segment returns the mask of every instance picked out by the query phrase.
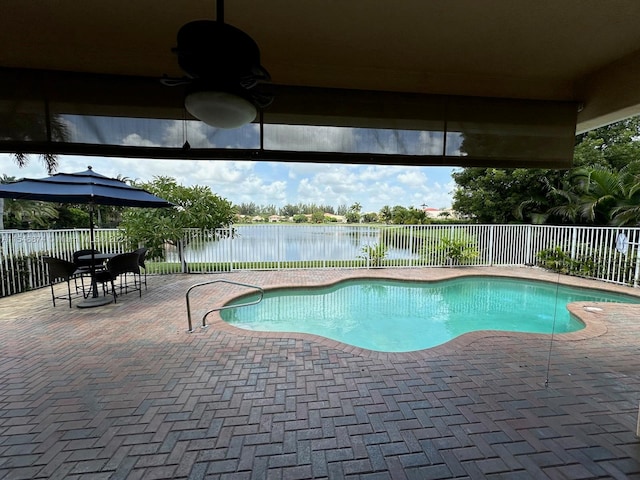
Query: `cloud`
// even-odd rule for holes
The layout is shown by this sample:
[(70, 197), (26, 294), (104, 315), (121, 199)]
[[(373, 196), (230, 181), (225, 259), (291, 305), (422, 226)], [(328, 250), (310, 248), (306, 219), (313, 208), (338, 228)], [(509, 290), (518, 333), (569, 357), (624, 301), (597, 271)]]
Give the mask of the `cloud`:
[(207, 126), (200, 122), (170, 121), (166, 127), (162, 135), (163, 146), (168, 147), (179, 147), (183, 145), (187, 140), (192, 148), (215, 148), (215, 144), (208, 139), (207, 134)]
[[(361, 204), (364, 212), (377, 211), (385, 205), (419, 206), (424, 203), (432, 207), (442, 208), (451, 206), (451, 196), (456, 184), (451, 178), (452, 167), (418, 167), (382, 165), (307, 164), (303, 163), (205, 160), (175, 160), (108, 158), (76, 156), (59, 156), (59, 171), (70, 172), (85, 170), (88, 165), (92, 165), (96, 171), (104, 175), (114, 177), (121, 175), (142, 182), (151, 181), (154, 176), (167, 176), (175, 178), (178, 183), (188, 186), (201, 185), (210, 187), (213, 192), (236, 204), (253, 202), (260, 205), (273, 204), (280, 207), (288, 203), (313, 203), (333, 206), (350, 205), (356, 202)], [(44, 165), (32, 154), (29, 166), (19, 169), (9, 154), (0, 154), (0, 173), (19, 178), (24, 177), (39, 178), (47, 175)], [(141, 136), (129, 135), (127, 142), (145, 142)]]
[(427, 183), (427, 177), (422, 171), (418, 170), (413, 170), (411, 171), (405, 171), (397, 175), (397, 178), (400, 183), (408, 187), (421, 188)]
[(248, 203), (252, 202), (259, 205), (271, 205), (282, 206), (287, 203), (286, 198), (286, 191), (287, 183), (284, 181), (277, 181), (266, 183), (256, 175), (251, 175), (243, 180), (238, 186), (233, 196), (235, 204)]
[(159, 147), (162, 146), (151, 141), (143, 138), (137, 133), (133, 133), (124, 137), (122, 141), (122, 145), (129, 146)]
[(265, 149), (270, 150), (303, 151), (332, 152), (350, 152), (355, 151), (356, 139), (352, 128), (321, 126), (289, 125), (274, 125), (266, 124), (264, 127), (264, 134)]

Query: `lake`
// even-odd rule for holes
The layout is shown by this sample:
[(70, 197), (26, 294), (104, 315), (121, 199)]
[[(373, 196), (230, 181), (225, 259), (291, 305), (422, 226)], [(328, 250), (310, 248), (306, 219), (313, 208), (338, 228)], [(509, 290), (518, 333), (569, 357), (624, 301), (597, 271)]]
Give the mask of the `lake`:
[[(356, 260), (362, 253), (363, 246), (368, 245), (372, 246), (379, 243), (379, 228), (359, 225), (306, 225), (259, 224), (234, 227), (236, 231), (235, 237), (205, 242), (192, 242), (185, 250), (185, 261), (213, 262), (294, 261), (335, 260)], [(387, 252), (387, 259), (416, 258), (408, 250), (391, 248)], [(167, 261), (177, 261), (177, 255), (173, 252), (168, 255)]]

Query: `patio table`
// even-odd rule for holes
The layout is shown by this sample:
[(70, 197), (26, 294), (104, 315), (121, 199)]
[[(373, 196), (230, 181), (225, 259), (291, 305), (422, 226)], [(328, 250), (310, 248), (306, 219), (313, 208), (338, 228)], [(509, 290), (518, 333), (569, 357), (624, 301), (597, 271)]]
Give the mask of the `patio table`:
[(77, 304), (77, 308), (91, 308), (108, 304), (114, 300), (109, 296), (105, 296), (99, 297), (98, 292), (97, 283), (95, 273), (95, 267), (101, 265), (118, 254), (112, 253), (97, 253), (95, 254), (89, 254), (78, 257), (78, 260), (93, 262), (93, 267), (91, 271), (91, 292), (89, 296)]

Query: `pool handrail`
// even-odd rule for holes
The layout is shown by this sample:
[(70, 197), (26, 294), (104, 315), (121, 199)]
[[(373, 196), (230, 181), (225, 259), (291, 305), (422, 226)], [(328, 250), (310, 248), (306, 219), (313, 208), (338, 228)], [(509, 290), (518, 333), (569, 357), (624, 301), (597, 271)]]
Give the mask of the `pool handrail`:
[(186, 291), (186, 302), (188, 322), (188, 328), (187, 333), (192, 333), (194, 330), (192, 326), (190, 303), (189, 294), (196, 288), (217, 283), (224, 283), (258, 290), (260, 294), (259, 299), (253, 301), (240, 304), (226, 305), (214, 308), (208, 311), (203, 315), (201, 328), (207, 328), (206, 317), (211, 313), (222, 310), (253, 305), (262, 302), (264, 291), (261, 287), (249, 284), (223, 279), (218, 279), (210, 281), (204, 282), (193, 285)]

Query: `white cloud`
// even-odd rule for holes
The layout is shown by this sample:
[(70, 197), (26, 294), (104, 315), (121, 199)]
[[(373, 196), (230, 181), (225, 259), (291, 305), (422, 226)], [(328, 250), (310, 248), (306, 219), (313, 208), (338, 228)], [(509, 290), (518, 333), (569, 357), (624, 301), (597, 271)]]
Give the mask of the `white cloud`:
[(192, 148), (216, 148), (216, 145), (208, 139), (206, 131), (208, 127), (204, 124), (200, 122), (189, 122), (175, 121), (167, 130), (163, 138), (167, 146), (178, 145), (184, 145), (186, 139)]
[(264, 127), (264, 133), (265, 149), (272, 150), (303, 151), (315, 151), (320, 152), (343, 151), (345, 152), (354, 151), (356, 139), (352, 129), (343, 127), (316, 126), (294, 125), (272, 125), (266, 124)]
[(371, 166), (366, 166), (359, 176), (362, 181), (377, 181), (386, 179), (393, 175), (397, 171), (398, 167), (385, 165), (369, 165)]
[[(251, 175), (238, 185), (233, 195), (233, 203), (237, 204), (244, 203), (254, 203), (260, 205), (271, 205), (282, 206), (287, 203), (286, 198), (286, 191), (287, 183), (283, 181), (276, 181), (269, 183), (265, 183), (262, 179), (255, 175)], [(230, 194), (227, 198), (231, 198)]]
[[(424, 203), (433, 207), (449, 207), (455, 184), (450, 175), (453, 168), (437, 167), (410, 167), (406, 166), (319, 164), (239, 161), (130, 159), (71, 156), (59, 156), (59, 171), (72, 172), (84, 170), (91, 164), (98, 173), (113, 177), (120, 175), (143, 182), (151, 181), (154, 176), (167, 176), (175, 178), (178, 183), (188, 186), (197, 185), (209, 186), (213, 192), (237, 204), (253, 202), (262, 205), (273, 204), (279, 207), (289, 203), (315, 203), (337, 207), (342, 204), (350, 205), (356, 202), (361, 203), (364, 212), (377, 211), (385, 205), (419, 206)], [(36, 155), (32, 155), (28, 167), (19, 169), (9, 154), (0, 154), (0, 173), (19, 178), (24, 177), (38, 178), (47, 176), (46, 169)], [(139, 137), (129, 137), (129, 142), (141, 142), (145, 140)]]
[(134, 133), (130, 134), (123, 138), (122, 145), (129, 146), (160, 147), (161, 145), (152, 142), (143, 138), (137, 133)]
[(444, 144), (444, 134), (440, 132), (436, 132), (422, 131), (419, 136), (421, 144), (425, 146), (425, 150), (423, 154), (428, 155), (434, 155), (439, 156), (443, 154)]
[(408, 187), (419, 188), (423, 188), (427, 182), (427, 178), (425, 174), (420, 170), (414, 169), (416, 170), (402, 172), (397, 175), (397, 178), (400, 183)]

